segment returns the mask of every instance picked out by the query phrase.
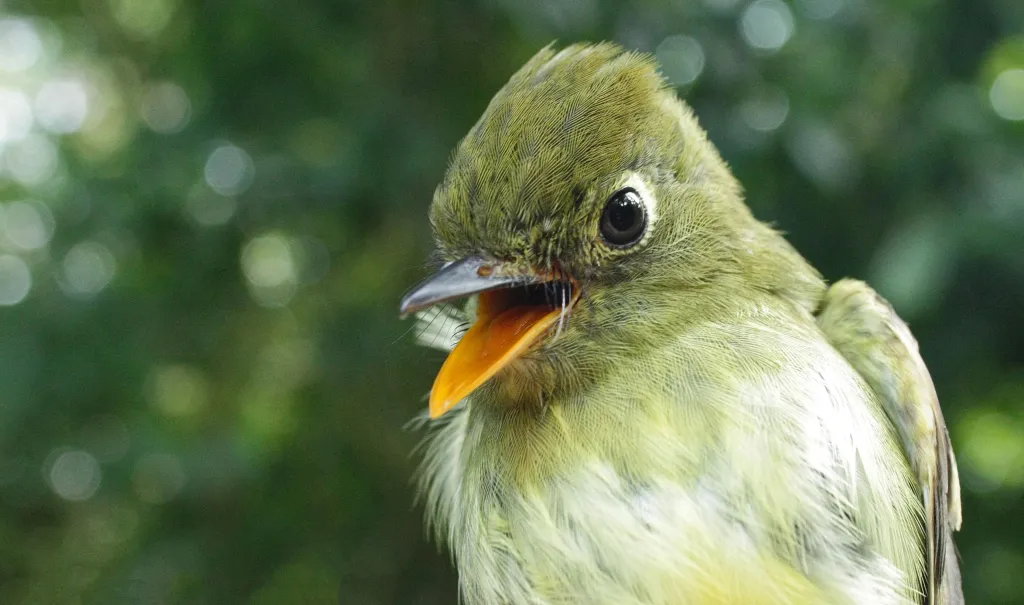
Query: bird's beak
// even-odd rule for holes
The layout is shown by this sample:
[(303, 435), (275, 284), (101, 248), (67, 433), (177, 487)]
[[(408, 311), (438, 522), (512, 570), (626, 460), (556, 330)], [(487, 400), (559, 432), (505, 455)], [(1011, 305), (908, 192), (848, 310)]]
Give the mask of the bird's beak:
[[(579, 289), (556, 276), (532, 271), (527, 274), (507, 272), (501, 264), (478, 256), (471, 256), (448, 265), (413, 288), (401, 301), (400, 311), (403, 316), (439, 303), (480, 293), (476, 322), (460, 340), (443, 365), (435, 380), (429, 399), (429, 411), (432, 418), (440, 417), (473, 391), (520, 356), (549, 328), (557, 322), (562, 311), (577, 300)], [(559, 285), (545, 294), (544, 289), (550, 282)], [(554, 289), (560, 301), (549, 300)], [(540, 289), (530, 287), (540, 285)]]

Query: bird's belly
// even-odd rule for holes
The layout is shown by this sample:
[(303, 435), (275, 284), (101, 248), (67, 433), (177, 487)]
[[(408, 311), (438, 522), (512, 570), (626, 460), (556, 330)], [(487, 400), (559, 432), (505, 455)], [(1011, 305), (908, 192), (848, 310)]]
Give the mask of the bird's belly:
[(813, 604), (833, 602), (824, 591), (790, 563), (778, 558), (750, 526), (755, 520), (738, 518), (722, 496), (697, 484), (688, 489), (672, 484), (627, 485), (608, 468), (590, 468), (576, 481), (565, 482), (531, 499), (524, 498), (512, 507), (488, 508), (486, 537), (476, 545), (485, 551), (470, 555), (469, 566), (482, 566), (463, 577), (488, 578), (501, 588), (497, 600), (479, 599), (480, 603), (519, 603), (616, 605), (747, 604)]

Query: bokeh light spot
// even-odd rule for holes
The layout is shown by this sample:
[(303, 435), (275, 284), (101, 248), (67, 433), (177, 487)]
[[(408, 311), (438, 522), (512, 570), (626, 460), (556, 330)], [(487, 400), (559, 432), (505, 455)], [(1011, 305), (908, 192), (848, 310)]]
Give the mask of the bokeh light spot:
[(137, 532), (139, 523), (139, 514), (135, 509), (119, 498), (102, 501), (98, 506), (91, 507), (81, 516), (78, 534), (79, 538), (88, 545), (83, 550), (87, 549), (91, 554), (100, 553), (113, 553), (127, 545), (128, 540)]
[(853, 180), (858, 169), (857, 159), (845, 137), (831, 125), (817, 122), (805, 122), (798, 125), (788, 141), (787, 149), (797, 168), (801, 170), (806, 176), (825, 189), (836, 190)]
[(98, 161), (109, 156), (130, 143), (136, 131), (136, 120), (126, 98), (128, 92), (109, 66), (98, 66), (87, 71), (89, 88), (89, 114), (77, 136), (75, 142), (78, 149), (93, 161)]
[(261, 351), (254, 366), (254, 381), (269, 390), (288, 390), (304, 382), (311, 374), (317, 361), (317, 351), (312, 342), (307, 340), (297, 340), (285, 342), (279, 342), (268, 346)]
[(225, 224), (231, 220), (235, 213), (238, 205), (237, 200), (233, 197), (215, 194), (205, 187), (200, 186), (193, 189), (186, 199), (186, 210), (189, 216), (197, 223), (206, 227), (211, 227)]
[(166, 415), (174, 417), (191, 416), (202, 410), (206, 406), (209, 396), (208, 382), (200, 369), (186, 365), (168, 365), (158, 367), (151, 372), (147, 381), (148, 397), (152, 406)]
[(21, 91), (8, 88), (0, 88), (0, 147), (5, 143), (24, 139), (31, 131), (34, 121), (32, 109), (27, 96)]
[(113, 279), (116, 269), (116, 261), (114, 256), (106, 246), (94, 241), (84, 241), (71, 248), (65, 256), (62, 263), (63, 277), (61, 284), (65, 291), (72, 295), (84, 297), (91, 297), (102, 291)]
[(43, 47), (42, 42), (33, 24), (27, 20), (15, 18), (0, 19), (0, 70), (8, 72), (20, 72), (28, 69), (35, 65), (42, 55)]
[(173, 14), (175, 6), (171, 0), (110, 0), (109, 4), (114, 17), (126, 32), (145, 38), (152, 37), (161, 32), (168, 24)]
[(251, 184), (254, 173), (252, 158), (242, 149), (229, 143), (218, 147), (208, 156), (204, 169), (204, 177), (206, 182), (213, 190), (222, 195), (231, 196), (243, 193)]
[(162, 134), (171, 134), (179, 132), (188, 124), (191, 116), (191, 103), (184, 89), (172, 82), (163, 82), (149, 86), (141, 101), (140, 112), (143, 120), (152, 131)]
[(1017, 488), (1024, 487), (1024, 440), (1020, 439), (1024, 431), (1024, 426), (1016, 419), (997, 410), (986, 409), (984, 410), (972, 410), (958, 425), (959, 433), (964, 436), (959, 445), (965, 466), (985, 480), (991, 488)]
[(261, 442), (267, 445), (277, 442), (292, 432), (296, 427), (296, 420), (292, 409), (294, 401), (285, 394), (259, 389), (250, 391), (244, 395), (241, 415), (243, 430), (246, 436), (256, 442)]
[(94, 495), (100, 486), (102, 474), (99, 463), (93, 455), (81, 450), (73, 450), (59, 453), (55, 458), (47, 473), (48, 482), (52, 490), (63, 499), (71, 501), (86, 501)]
[(837, 15), (844, 6), (844, 0), (798, 0), (798, 5), (803, 14), (812, 19), (819, 20), (827, 20)]
[(275, 287), (295, 279), (296, 273), (289, 239), (281, 233), (271, 233), (254, 238), (247, 244), (243, 253), (243, 265), (246, 276), (253, 285), (264, 287)]
[(132, 477), (135, 493), (141, 501), (153, 504), (162, 504), (170, 501), (179, 493), (186, 481), (186, 475), (178, 458), (172, 454), (162, 453), (153, 453), (141, 457), (135, 466)]
[(20, 141), (10, 146), (5, 156), (7, 170), (14, 180), (26, 186), (34, 186), (42, 184), (55, 176), (59, 165), (58, 149), (47, 137), (37, 134), (31, 134)]
[(870, 280), (898, 311), (904, 319), (914, 318), (927, 309), (941, 302), (953, 278), (956, 249), (949, 243), (954, 240), (952, 223), (929, 214), (923, 214), (904, 225), (894, 228), (875, 253), (869, 270)]
[(275, 232), (258, 236), (249, 241), (243, 249), (241, 258), (242, 268), (249, 284), (251, 293), (259, 304), (270, 307), (277, 307), (286, 305), (294, 294), (298, 281), (299, 271), (296, 252), (291, 238), (282, 233)]
[(21, 201), (8, 204), (4, 211), (4, 227), (7, 238), (17, 247), (26, 250), (33, 250), (43, 248), (49, 243), (54, 231), (54, 219), (48, 208), (44, 205), (36, 202)]
[(73, 79), (59, 79), (48, 82), (42, 86), (35, 98), (35, 112), (37, 120), (48, 131), (59, 134), (65, 134), (78, 131), (82, 126), (88, 114), (88, 96), (85, 85), (80, 81)]
[(1024, 69), (1014, 68), (1005, 70), (996, 77), (989, 90), (989, 99), (995, 113), (1005, 120), (1018, 121), (1024, 120)]
[(11, 306), (19, 303), (25, 298), (31, 289), (32, 281), (31, 273), (25, 262), (20, 257), (9, 255), (0, 255), (0, 306)]
[(785, 121), (789, 111), (789, 100), (784, 90), (773, 88), (765, 91), (744, 101), (740, 107), (739, 112), (741, 119), (749, 128), (761, 132), (770, 132), (780, 128)]
[(792, 36), (794, 29), (794, 23), (792, 13), (786, 4), (778, 0), (757, 0), (744, 11), (740, 21), (740, 32), (747, 44), (755, 49), (772, 52), (779, 50)]
[(676, 35), (668, 37), (659, 44), (655, 53), (665, 76), (671, 84), (678, 86), (691, 84), (698, 78), (704, 69), (705, 61), (705, 55), (702, 47), (698, 41), (691, 37), (683, 35)]

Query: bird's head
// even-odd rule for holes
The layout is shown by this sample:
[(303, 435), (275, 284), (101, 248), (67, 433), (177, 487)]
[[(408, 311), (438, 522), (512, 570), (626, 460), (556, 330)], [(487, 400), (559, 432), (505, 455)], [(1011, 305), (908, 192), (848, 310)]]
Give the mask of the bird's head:
[(579, 387), (621, 356), (635, 354), (667, 332), (659, 325), (723, 305), (718, 288), (792, 290), (794, 298), (818, 281), (816, 275), (774, 231), (753, 219), (743, 202), (738, 184), (687, 107), (664, 82), (650, 56), (624, 51), (613, 44), (544, 48), (508, 81), (459, 145), (433, 200), (430, 216), (443, 269), (413, 289), (402, 302), (403, 315), (444, 301), (473, 296), (474, 321), (441, 369), (430, 396), (431, 417), (438, 417), (484, 383), (499, 383), (509, 399), (540, 398), (565, 386)]

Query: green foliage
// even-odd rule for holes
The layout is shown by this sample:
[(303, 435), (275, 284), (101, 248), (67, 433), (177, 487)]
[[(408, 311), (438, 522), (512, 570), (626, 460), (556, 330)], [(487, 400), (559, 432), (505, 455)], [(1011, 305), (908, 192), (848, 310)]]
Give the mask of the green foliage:
[(452, 149), (510, 74), (547, 42), (607, 39), (655, 53), (744, 185), (755, 214), (778, 225), (829, 280), (848, 275), (870, 279), (910, 322), (934, 377), (961, 463), (965, 518), (959, 539), (968, 603), (1024, 602), (1024, 530), (1017, 521), (1023, 511), (1024, 329), (1024, 13), (1018, 0), (708, 0), (670, 3), (639, 0), (313, 2), (142, 0), (11, 2), (0, 5), (0, 576), (0, 602), (29, 605), (59, 603), (329, 603), (454, 603), (456, 586), (445, 558), (425, 539), (410, 482), (419, 434), (402, 426), (421, 410), (441, 354), (416, 348), (395, 309), (402, 291), (425, 273), (422, 263), (430, 248), (426, 209)]

